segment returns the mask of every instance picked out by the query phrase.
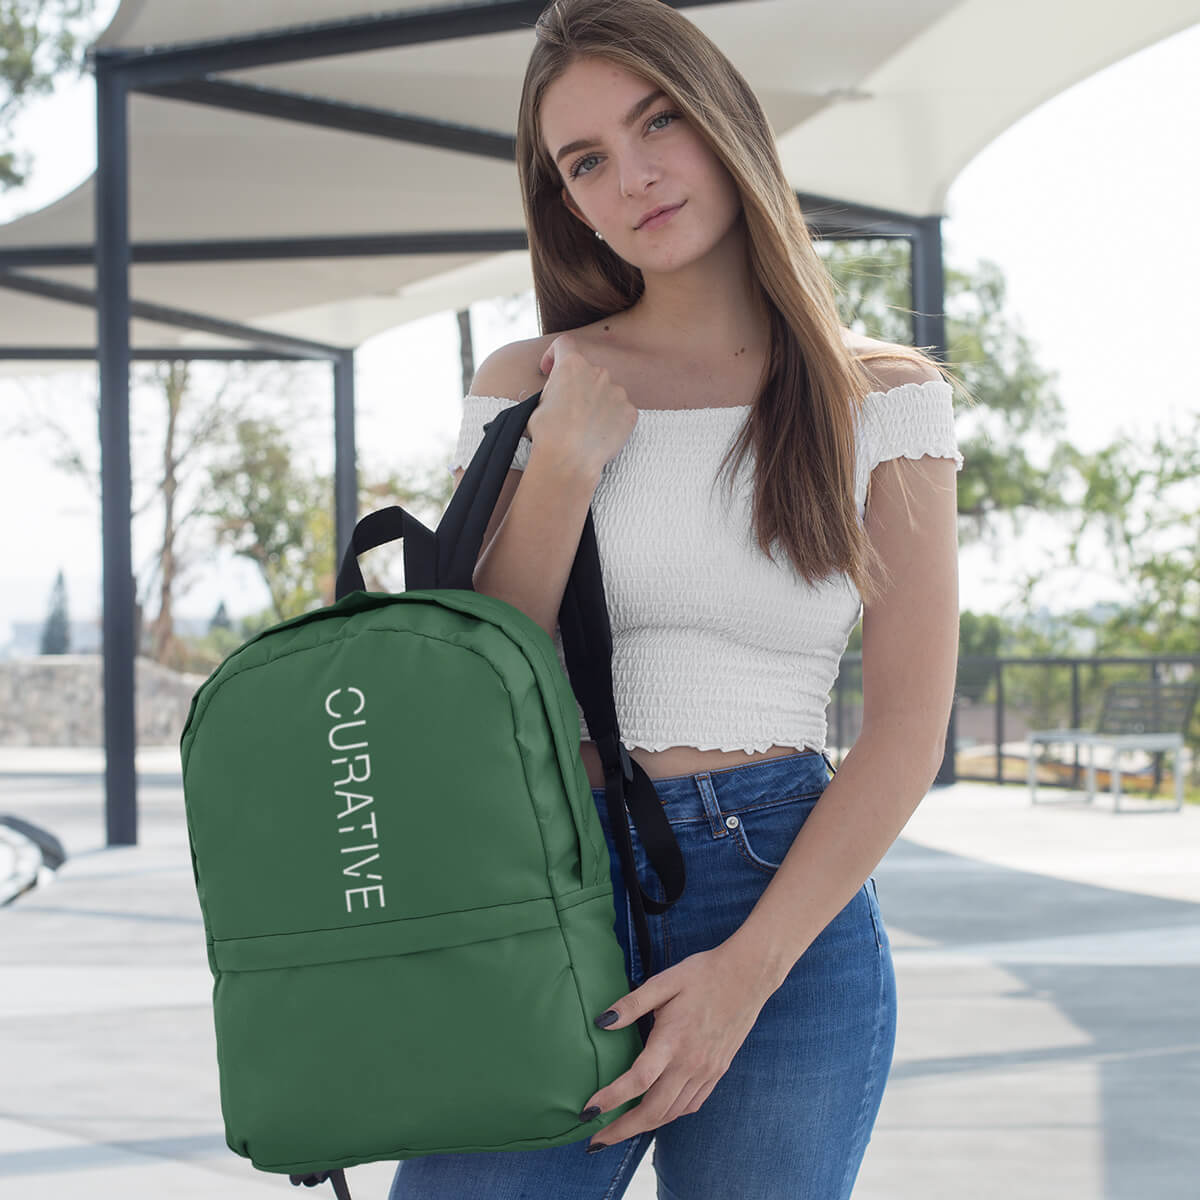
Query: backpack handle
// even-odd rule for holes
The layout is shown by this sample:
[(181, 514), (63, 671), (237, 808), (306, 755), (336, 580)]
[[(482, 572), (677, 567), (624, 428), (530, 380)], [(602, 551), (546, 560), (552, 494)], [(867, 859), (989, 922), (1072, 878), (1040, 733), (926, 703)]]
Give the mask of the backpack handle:
[(415, 577), (426, 578), (435, 570), (437, 536), (419, 520), (400, 506), (392, 505), (369, 513), (357, 523), (345, 552), (336, 580), (335, 599), (339, 601), (351, 592), (367, 590), (357, 559), (358, 555), (388, 542), (403, 538), (406, 589), (418, 585), (408, 582)]
[(335, 599), (366, 588), (357, 557), (368, 550), (394, 540), (403, 540), (405, 590), (452, 588), (474, 591), (473, 572), (486, 532), (528, 419), (541, 396), (541, 390), (485, 424), (485, 435), (434, 532), (397, 504), (370, 512), (357, 523), (344, 554), (336, 580)]

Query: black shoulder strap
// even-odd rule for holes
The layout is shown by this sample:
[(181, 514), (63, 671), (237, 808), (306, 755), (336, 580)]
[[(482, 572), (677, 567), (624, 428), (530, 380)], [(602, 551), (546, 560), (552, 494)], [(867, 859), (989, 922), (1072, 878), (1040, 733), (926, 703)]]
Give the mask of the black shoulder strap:
[[(647, 978), (652, 971), (651, 944), (646, 912), (663, 914), (684, 894), (685, 868), (681, 852), (653, 782), (620, 741), (612, 681), (612, 636), (592, 515), (589, 508), (577, 554), (564, 593), (558, 622), (569, 676), (604, 768), (606, 802), (631, 904), (643, 970)], [(638, 876), (625, 811), (629, 812), (650, 863), (662, 883), (665, 899), (661, 902), (645, 894)], [(645, 1044), (653, 1024), (653, 1014), (647, 1014), (637, 1022)]]

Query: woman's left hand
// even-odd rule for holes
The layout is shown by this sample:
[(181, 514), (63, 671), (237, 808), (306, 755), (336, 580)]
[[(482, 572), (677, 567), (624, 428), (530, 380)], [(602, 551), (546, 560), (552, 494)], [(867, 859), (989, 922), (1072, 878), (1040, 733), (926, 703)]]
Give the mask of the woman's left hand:
[(625, 1028), (647, 1012), (654, 1011), (654, 1025), (642, 1051), (628, 1070), (591, 1096), (582, 1107), (599, 1106), (603, 1114), (640, 1095), (643, 1100), (597, 1134), (589, 1145), (609, 1145), (698, 1110), (724, 1075), (774, 989), (726, 942), (711, 950), (697, 953), (654, 975), (610, 1006), (619, 1016), (607, 1029)]

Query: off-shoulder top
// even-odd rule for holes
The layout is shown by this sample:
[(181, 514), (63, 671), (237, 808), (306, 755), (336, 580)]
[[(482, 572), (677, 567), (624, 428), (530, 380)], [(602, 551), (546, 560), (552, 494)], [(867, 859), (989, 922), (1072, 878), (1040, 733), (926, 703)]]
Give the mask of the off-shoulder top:
[[(659, 750), (674, 746), (759, 752), (776, 745), (824, 750), (830, 695), (849, 636), (861, 614), (861, 596), (846, 575), (838, 572), (813, 585), (800, 576), (777, 545), (774, 564), (755, 543), (751, 522), (753, 448), (739, 471), (730, 504), (726, 479), (716, 472), (751, 408), (747, 405), (683, 409), (642, 409), (629, 439), (604, 467), (591, 506), (613, 639), (613, 682), (619, 729), (625, 746)], [(886, 458), (951, 457), (963, 469), (955, 434), (950, 383), (938, 379), (904, 384), (866, 397), (858, 425), (855, 493), (862, 521), (869, 473)], [(483, 424), (516, 400), (467, 394), (450, 471), (467, 465), (483, 438)], [(532, 442), (522, 437), (511, 466), (526, 467)], [(564, 673), (567, 667), (558, 630), (553, 637)], [(582, 706), (578, 706), (581, 740), (589, 740)]]

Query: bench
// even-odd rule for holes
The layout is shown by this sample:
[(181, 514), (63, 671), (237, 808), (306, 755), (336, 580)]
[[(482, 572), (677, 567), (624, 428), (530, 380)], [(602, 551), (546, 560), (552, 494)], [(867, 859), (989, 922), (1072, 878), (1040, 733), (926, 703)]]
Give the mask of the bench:
[(1100, 716), (1093, 730), (1073, 729), (1038, 730), (1028, 733), (1028, 779), (1031, 803), (1037, 804), (1035, 769), (1037, 744), (1066, 743), (1087, 746), (1087, 801), (1095, 801), (1095, 749), (1097, 745), (1110, 747), (1114, 753), (1110, 770), (1114, 812), (1121, 812), (1120, 757), (1122, 750), (1135, 749), (1160, 753), (1175, 750), (1175, 804), (1137, 811), (1180, 811), (1183, 806), (1184, 772), (1183, 756), (1184, 738), (1200, 688), (1200, 684), (1123, 680), (1112, 684), (1104, 691)]

